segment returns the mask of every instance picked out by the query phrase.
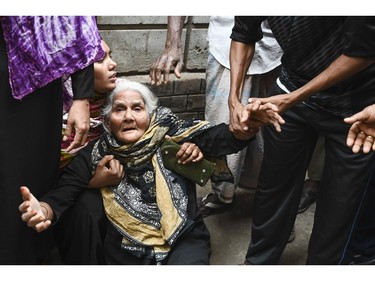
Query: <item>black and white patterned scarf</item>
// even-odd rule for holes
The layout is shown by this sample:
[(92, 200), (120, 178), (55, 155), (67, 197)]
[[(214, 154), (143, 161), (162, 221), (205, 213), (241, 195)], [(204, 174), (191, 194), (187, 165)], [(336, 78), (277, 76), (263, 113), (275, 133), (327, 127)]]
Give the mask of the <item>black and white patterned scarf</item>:
[(167, 108), (159, 106), (152, 115), (149, 128), (145, 133), (136, 143), (124, 145), (120, 144), (113, 136), (105, 132), (95, 145), (92, 154), (93, 172), (99, 161), (107, 154), (112, 154), (125, 166), (125, 176), (119, 185), (103, 188), (101, 190), (106, 214), (110, 221), (123, 237), (121, 247), (138, 257), (155, 259), (159, 261), (164, 259), (178, 236), (192, 223), (188, 218), (187, 209), (188, 202), (186, 181), (176, 181), (176, 175), (164, 167), (159, 148), (167, 135), (171, 136), (174, 142), (186, 142), (210, 127), (207, 121), (187, 121), (180, 119)]

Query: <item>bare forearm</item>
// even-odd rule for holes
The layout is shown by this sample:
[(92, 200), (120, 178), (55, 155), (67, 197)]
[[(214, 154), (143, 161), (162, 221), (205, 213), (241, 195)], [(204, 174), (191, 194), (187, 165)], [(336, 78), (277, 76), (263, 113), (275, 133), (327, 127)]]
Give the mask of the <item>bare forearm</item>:
[(168, 16), (168, 23), (167, 34), (166, 43), (165, 47), (173, 46), (179, 48), (181, 47), (181, 35), (186, 16)]
[(230, 68), (231, 66), (230, 77), (231, 80), (230, 85), (230, 89), (229, 104), (235, 104), (240, 101), (242, 93), (242, 88), (246, 73), (251, 63), (254, 53), (255, 48), (255, 44), (246, 44), (232, 40), (231, 44), (230, 55)]
[(347, 79), (374, 63), (375, 59), (366, 58), (362, 57), (350, 57), (345, 55), (341, 55), (328, 67), (322, 72), (317, 76), (305, 85), (297, 90), (291, 93), (294, 102), (292, 103), (294, 104), (305, 100), (314, 94), (325, 90)]

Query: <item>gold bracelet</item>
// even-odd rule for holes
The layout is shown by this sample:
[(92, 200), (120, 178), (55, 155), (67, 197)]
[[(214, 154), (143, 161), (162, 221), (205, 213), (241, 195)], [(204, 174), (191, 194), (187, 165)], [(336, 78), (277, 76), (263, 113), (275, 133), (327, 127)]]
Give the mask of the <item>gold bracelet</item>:
[(51, 220), (50, 217), (50, 213), (47, 207), (44, 203), (40, 202), (40, 206), (44, 208), (46, 212), (45, 216), (46, 218), (46, 220)]

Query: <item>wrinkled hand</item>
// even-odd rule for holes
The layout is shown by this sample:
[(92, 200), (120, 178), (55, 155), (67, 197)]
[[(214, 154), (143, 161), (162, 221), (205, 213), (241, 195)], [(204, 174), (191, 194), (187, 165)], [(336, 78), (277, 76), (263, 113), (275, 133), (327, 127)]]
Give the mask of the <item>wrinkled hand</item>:
[(198, 162), (203, 159), (203, 154), (200, 149), (196, 144), (188, 142), (184, 142), (181, 146), (180, 150), (177, 152), (176, 156), (178, 160), (178, 163), (183, 164), (187, 164), (191, 162)]
[[(200, 149), (196, 144), (190, 142), (186, 142), (181, 145), (181, 146), (179, 150), (176, 155), (177, 160), (178, 158), (178, 163), (183, 164), (187, 164), (191, 162), (198, 162), (203, 159), (203, 154)], [(167, 135), (166, 134), (165, 139), (173, 141), (171, 137)]]
[(68, 139), (68, 137), (74, 134), (74, 140), (65, 151), (69, 152), (73, 149), (83, 146), (86, 142), (87, 137), (90, 126), (90, 108), (88, 99), (78, 99), (73, 101), (73, 103), (69, 111), (66, 128), (63, 139), (64, 141)]
[(183, 56), (182, 52), (181, 47), (169, 46), (163, 52), (160, 57), (159, 57), (151, 64), (150, 71), (151, 84), (161, 85), (162, 83), (166, 84), (169, 80), (170, 71), (174, 68), (174, 73), (177, 78), (181, 78), (181, 72), (183, 65)]
[(125, 171), (123, 166), (116, 158), (115, 160), (113, 155), (105, 155), (98, 164), (94, 174), (88, 185), (91, 188), (101, 188), (106, 186), (110, 186), (119, 184), (125, 175)]
[(278, 107), (275, 105), (269, 102), (262, 104), (261, 100), (253, 100), (249, 99), (249, 104), (245, 106), (241, 114), (241, 122), (247, 124), (249, 128), (255, 128), (261, 126), (259, 125), (271, 124), (275, 127), (276, 131), (281, 132), (281, 125), (285, 124), (285, 120), (278, 114)]
[(51, 224), (51, 220), (46, 220), (46, 217), (42, 210), (42, 208), (39, 201), (37, 200), (26, 186), (21, 186), (20, 191), (22, 196), (23, 202), (19, 206), (19, 210), (21, 214), (22, 221), (26, 222), (28, 226), (34, 228), (37, 232), (41, 232), (48, 228)]
[(361, 111), (349, 117), (344, 119), (345, 123), (352, 124), (348, 132), (347, 139), (347, 145), (352, 148), (353, 153), (358, 153), (362, 147), (363, 153), (368, 153), (372, 150), (375, 150), (375, 140), (374, 142), (375, 134), (375, 105), (370, 105)]

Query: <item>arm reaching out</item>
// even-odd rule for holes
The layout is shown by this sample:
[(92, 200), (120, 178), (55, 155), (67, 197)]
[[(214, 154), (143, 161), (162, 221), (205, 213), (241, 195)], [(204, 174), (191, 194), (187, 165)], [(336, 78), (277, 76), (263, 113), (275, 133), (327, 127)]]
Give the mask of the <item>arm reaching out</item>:
[(230, 114), (230, 127), (231, 131), (241, 135), (246, 135), (249, 128), (248, 124), (242, 121), (242, 115), (244, 107), (241, 103), (242, 91), (244, 80), (244, 78), (253, 58), (255, 50), (255, 44), (246, 44), (231, 40), (230, 57), (230, 93), (228, 103)]
[(286, 110), (294, 105), (307, 99), (314, 94), (325, 90), (343, 81), (364, 69), (373, 63), (375, 59), (363, 57), (353, 57), (342, 54), (335, 60), (324, 70), (318, 75), (303, 86), (296, 90), (288, 94), (281, 94), (266, 98), (250, 98), (249, 102), (261, 101), (262, 105), (269, 102), (274, 104), (278, 107), (280, 115), (286, 111)]

